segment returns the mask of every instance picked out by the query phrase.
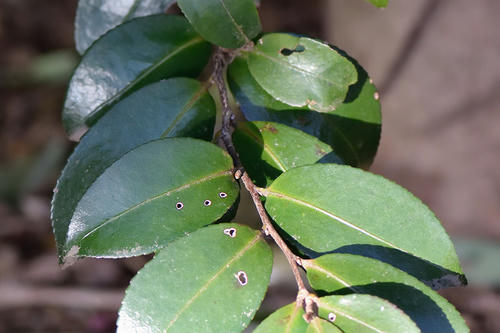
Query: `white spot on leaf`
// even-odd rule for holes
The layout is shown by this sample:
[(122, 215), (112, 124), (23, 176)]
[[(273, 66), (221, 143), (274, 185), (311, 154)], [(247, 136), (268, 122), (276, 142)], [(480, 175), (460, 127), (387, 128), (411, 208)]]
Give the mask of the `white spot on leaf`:
[(236, 234), (237, 232), (235, 228), (226, 228), (228, 229), (224, 229), (224, 234), (225, 234), (231, 237), (232, 238), (236, 237)]
[(336, 319), (336, 315), (332, 312), (331, 311), (328, 315), (328, 319), (330, 322), (334, 322)]
[(248, 283), (248, 279), (246, 273), (243, 271), (239, 271), (235, 276), (239, 284), (242, 286), (246, 285)]

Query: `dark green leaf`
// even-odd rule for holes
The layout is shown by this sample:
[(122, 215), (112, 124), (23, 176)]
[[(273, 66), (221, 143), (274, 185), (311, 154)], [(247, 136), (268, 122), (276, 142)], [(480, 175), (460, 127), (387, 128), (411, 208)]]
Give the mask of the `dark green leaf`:
[(323, 142), (329, 144), (340, 158), (352, 166), (367, 167), (371, 164), (377, 150), (380, 134), (381, 125), (380, 105), (379, 101), (375, 99), (376, 89), (369, 79), (366, 72), (352, 59), (345, 55), (356, 67), (358, 74), (358, 82), (350, 86), (346, 99), (336, 110), (328, 113), (321, 113), (308, 110), (302, 110), (293, 108), (275, 100), (261, 88), (251, 75), (246, 62), (245, 58), (236, 58), (229, 68), (228, 76), (231, 89), (239, 103), (242, 111), (247, 119), (253, 121), (257, 120), (278, 122), (301, 130), (318, 138)]
[(266, 333), (270, 332), (277, 333), (305, 333), (308, 328), (308, 324), (303, 317), (305, 313), (302, 307), (297, 305), (295, 302), (279, 309), (270, 315), (255, 329), (253, 333)]
[(272, 265), (272, 252), (260, 233), (245, 226), (234, 224), (219, 224), (202, 229), (171, 244), (157, 254), (154, 259), (143, 268), (132, 281), (124, 299), (119, 315), (118, 332), (232, 332), (241, 332), (252, 319), (264, 296), (269, 283)]
[(388, 0), (366, 0), (375, 6), (379, 8), (382, 8), (387, 6), (388, 4)]
[(350, 61), (325, 44), (309, 38), (293, 36), (288, 34), (268, 34), (258, 41), (256, 48), (248, 54), (248, 66), (252, 75), (264, 90), (276, 99), (286, 104), (297, 107), (302, 107), (306, 106), (313, 110), (324, 112), (333, 111), (344, 101), (350, 85), (358, 81), (356, 70)]
[(52, 217), (56, 241), (60, 256), (64, 256), (64, 246), (69, 224), (77, 204), (89, 187), (103, 171), (124, 154), (134, 148), (148, 141), (162, 137), (187, 136), (208, 140), (212, 138), (215, 121), (215, 105), (207, 90), (197, 80), (185, 78), (174, 78), (149, 85), (135, 92), (112, 107), (89, 131), (83, 138), (69, 159), (58, 182), (57, 189), (54, 195), (52, 213)]
[(169, 138), (149, 142), (134, 149), (124, 155), (105, 170), (90, 186), (77, 204), (68, 227), (67, 238), (62, 252), (66, 254), (65, 260), (79, 256), (122, 257), (149, 253), (162, 247), (172, 240), (217, 220), (229, 209), (238, 196), (239, 188), (232, 174), (232, 161), (228, 154), (213, 144), (199, 140), (187, 138)]
[(353, 292), (373, 295), (386, 299), (397, 306), (415, 321), (415, 322), (423, 332), (467, 332), (468, 328), (460, 315), (453, 306), (437, 293), (418, 280), (402, 271), (387, 264), (373, 259), (355, 255), (335, 253), (322, 256), (313, 260), (303, 260), (303, 265), (306, 269), (309, 282), (314, 289), (329, 293), (334, 292)]
[(243, 46), (260, 33), (261, 27), (256, 7), (253, 0), (179, 0), (178, 5), (199, 34), (212, 43), (227, 48), (238, 48)]
[(173, 0), (123, 0), (119, 1), (113, 0), (79, 0), (75, 22), (75, 34), (76, 48), (81, 55), (90, 45), (103, 34), (120, 24), (133, 18), (155, 14), (164, 13), (169, 6), (176, 2)]
[(390, 303), (377, 297), (366, 295), (348, 295), (344, 296), (331, 296), (323, 297), (318, 300), (319, 316), (332, 322), (344, 332), (354, 332), (358, 333), (371, 332), (403, 332), (407, 333), (420, 331), (413, 321), (397, 307)]
[(70, 82), (63, 110), (63, 123), (68, 132), (75, 136), (84, 129), (86, 125), (91, 125), (106, 112), (117, 102), (134, 91), (150, 83), (174, 76), (197, 76), (204, 67), (210, 55), (211, 49), (210, 44), (204, 41), (197, 35), (184, 18), (176, 16), (160, 15), (134, 19), (112, 30), (101, 38), (85, 53)]
[(269, 184), (284, 171), (299, 166), (313, 164), (319, 161), (328, 162), (343, 163), (332, 151), (330, 146), (307, 134), (299, 130), (277, 123), (256, 121), (258, 122), (246, 122), (240, 123), (233, 135), (233, 141), (243, 164), (251, 177), (258, 186), (265, 186)]
[(379, 176), (347, 166), (332, 164), (318, 164), (292, 169), (278, 177), (264, 193), (266, 197), (266, 208), (271, 216), (286, 233), (312, 255), (335, 251), (340, 252), (353, 251), (367, 246), (373, 252), (386, 249), (429, 262), (452, 274), (461, 274), (461, 268), (452, 243), (437, 218), (424, 204), (405, 189)]

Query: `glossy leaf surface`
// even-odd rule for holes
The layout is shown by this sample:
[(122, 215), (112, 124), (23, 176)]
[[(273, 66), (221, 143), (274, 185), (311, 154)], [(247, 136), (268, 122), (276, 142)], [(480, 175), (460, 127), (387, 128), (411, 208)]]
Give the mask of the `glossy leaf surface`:
[(210, 44), (202, 40), (200, 36), (196, 34), (187, 21), (183, 17), (164, 15), (155, 15), (132, 20), (112, 30), (101, 38), (86, 52), (71, 79), (63, 109), (63, 124), (70, 135), (83, 130), (87, 126), (92, 124), (106, 112), (118, 101), (140, 88), (150, 83), (174, 76), (197, 76), (205, 66), (212, 50)]
[(269, 283), (272, 266), (272, 252), (258, 231), (236, 224), (220, 224), (204, 228), (178, 240), (159, 252), (152, 261), (143, 268), (132, 281), (126, 293), (119, 315), (117, 332), (241, 332), (249, 323), (263, 299)]
[(91, 185), (77, 204), (70, 222), (65, 247), (69, 257), (78, 256), (123, 257), (149, 253), (162, 247), (174, 239), (219, 219), (231, 206), (238, 196), (239, 188), (232, 174), (232, 161), (228, 154), (213, 144), (199, 140), (187, 138), (167, 138), (146, 143), (127, 153), (106, 169)]
[(169, 6), (175, 2), (175, 0), (122, 0), (118, 1), (114, 0), (79, 0), (75, 22), (75, 35), (76, 49), (82, 55), (88, 47), (103, 34), (120, 24), (133, 18), (155, 14), (164, 13)]
[(318, 317), (315, 317), (309, 324), (306, 333), (342, 333), (342, 331), (334, 325), (331, 323), (325, 320)]
[(365, 71), (352, 59), (346, 56), (358, 70), (358, 82), (350, 86), (346, 100), (333, 112), (321, 113), (306, 109), (293, 108), (276, 100), (264, 90), (260, 86), (250, 74), (245, 58), (236, 58), (230, 66), (228, 72), (228, 77), (231, 89), (236, 98), (245, 117), (251, 121), (269, 121), (281, 123), (301, 130), (316, 137), (326, 144), (330, 145), (337, 155), (347, 164), (360, 167), (369, 167), (376, 153), (380, 136), (381, 122), (380, 104), (376, 96), (376, 88), (370, 81)]
[(269, 184), (278, 176), (283, 172), (298, 166), (313, 164), (319, 161), (328, 162), (343, 163), (332, 151), (330, 146), (320, 141), (316, 138), (296, 129), (278, 123), (257, 121), (255, 122), (241, 122), (233, 134), (233, 141), (242, 162), (251, 177), (258, 186), (265, 186)]
[(308, 328), (308, 324), (303, 317), (305, 313), (302, 307), (296, 305), (296, 303), (292, 303), (277, 310), (271, 314), (263, 321), (259, 325), (253, 332), (256, 333), (265, 333), (269, 332), (278, 333), (305, 333)]
[(212, 43), (227, 48), (239, 48), (249, 42), (260, 33), (261, 27), (256, 7), (253, 0), (179, 0), (178, 5), (199, 34)]
[(429, 262), (453, 273), (461, 273), (460, 265), (452, 243), (437, 218), (424, 204), (405, 189), (379, 176), (347, 166), (332, 164), (318, 164), (292, 169), (278, 177), (266, 191), (266, 208), (270, 215), (290, 237), (304, 247), (306, 252), (312, 255), (322, 253), (367, 247), (374, 251), (387, 249)]
[(318, 302), (319, 311), (318, 309), (319, 316), (332, 322), (344, 332), (354, 332), (358, 333), (371, 332), (404, 332), (408, 333), (420, 331), (413, 321), (399, 309), (391, 303), (374, 296), (366, 295), (347, 295), (345, 296), (328, 296), (320, 298)]
[(312, 260), (304, 260), (303, 264), (307, 271), (308, 280), (313, 288), (322, 292), (353, 292), (373, 295), (386, 299), (397, 306), (409, 316), (419, 327), (424, 332), (467, 332), (468, 328), (458, 312), (447, 300), (418, 280), (402, 271), (387, 264), (373, 259), (355, 255), (335, 253), (322, 256)]
[(212, 138), (215, 121), (215, 104), (205, 88), (197, 80), (185, 78), (174, 78), (149, 85), (135, 92), (112, 107), (89, 131), (83, 138), (68, 160), (56, 187), (53, 201), (52, 218), (56, 240), (60, 256), (64, 255), (67, 231), (76, 206), (86, 191), (102, 172), (125, 153), (138, 146), (149, 141), (163, 137), (172, 137), (176, 136), (193, 137), (208, 140)]
[(379, 8), (382, 8), (387, 6), (388, 4), (388, 0), (366, 0), (375, 6)]
[(344, 101), (349, 86), (357, 81), (357, 71), (350, 61), (325, 44), (309, 38), (293, 36), (288, 34), (268, 34), (258, 41), (255, 49), (248, 53), (248, 64), (251, 74), (264, 90), (276, 99), (286, 104), (297, 107), (307, 107), (313, 110), (324, 112), (332, 111)]

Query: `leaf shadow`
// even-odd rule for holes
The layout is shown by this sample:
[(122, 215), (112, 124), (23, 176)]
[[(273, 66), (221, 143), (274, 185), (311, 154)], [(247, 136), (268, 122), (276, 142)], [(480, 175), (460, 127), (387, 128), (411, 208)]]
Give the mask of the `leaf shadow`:
[[(243, 141), (238, 133), (234, 134), (241, 138), (237, 141), (233, 135), (233, 140), (237, 149), (245, 152), (244, 154), (240, 153), (240, 160), (253, 181), (257, 186), (264, 187), (269, 186), (272, 182), (275, 179), (283, 173), (283, 171), (270, 164), (270, 163), (261, 158), (264, 151), (263, 143), (264, 141), (261, 131), (265, 129), (259, 129), (254, 123), (249, 122), (245, 124), (247, 128), (245, 131), (251, 131), (252, 140), (251, 149), (248, 149), (248, 141), (245, 143), (241, 142)], [(318, 159), (315, 163), (332, 163), (343, 164), (342, 160), (338, 157), (336, 153), (333, 151), (325, 155), (318, 154)], [(277, 129), (273, 129), (272, 130), (277, 131)], [(250, 135), (244, 135), (248, 137)]]
[(306, 247), (294, 240), (285, 232), (279, 227), (280, 233), (298, 254), (313, 259), (327, 254), (338, 253), (358, 255), (378, 260), (401, 270), (423, 282), (432, 289), (437, 290), (445, 288), (463, 286), (467, 285), (467, 280), (464, 274), (457, 273), (423, 259), (401, 251), (396, 249), (388, 248), (383, 246), (367, 244), (354, 244), (340, 247), (331, 251), (323, 252), (316, 252)]
[[(362, 294), (367, 294), (380, 297), (394, 304), (411, 318), (423, 332), (428, 332), (453, 333), (455, 331), (449, 320), (441, 307), (432, 299), (421, 291), (411, 286), (399, 283), (389, 282), (380, 282), (366, 285), (358, 285), (347, 288), (340, 289), (333, 293), (343, 295), (348, 294), (352, 294), (354, 290)], [(320, 294), (331, 294), (324, 291), (320, 291)]]

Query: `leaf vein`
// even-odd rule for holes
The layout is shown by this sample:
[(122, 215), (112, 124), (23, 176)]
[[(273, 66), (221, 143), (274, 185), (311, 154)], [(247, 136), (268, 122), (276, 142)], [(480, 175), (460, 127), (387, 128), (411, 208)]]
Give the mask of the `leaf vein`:
[(134, 210), (139, 208), (155, 200), (160, 199), (171, 194), (182, 190), (188, 188), (193, 185), (195, 185), (220, 177), (232, 174), (232, 170), (224, 170), (226, 171), (219, 172), (200, 178), (188, 183), (182, 185), (178, 187), (165, 192), (159, 194), (145, 200), (131, 207), (108, 219), (103, 220), (100, 224), (89, 231), (86, 235), (81, 238), (80, 242), (101, 228), (110, 223), (118, 219), (122, 216), (129, 213)]
[(139, 82), (153, 72), (162, 65), (176, 55), (181, 52), (185, 49), (199, 42), (203, 42), (203, 39), (201, 37), (197, 37), (182, 45), (170, 52), (164, 57), (138, 75), (138, 76), (124, 87), (117, 92), (110, 98), (103, 102), (87, 115), (86, 119), (88, 120), (93, 118), (96, 115), (100, 113), (102, 109), (113, 104), (126, 94)]
[(380, 242), (393, 248), (401, 251), (405, 253), (409, 252), (400, 248), (394, 244), (381, 238), (366, 230), (346, 220), (327, 211), (308, 202), (295, 198), (289, 196), (282, 193), (272, 191), (268, 190), (265, 190), (266, 195), (273, 195), (279, 198), (289, 200), (298, 204), (309, 208), (325, 215), (345, 225), (346, 226), (358, 231), (363, 234), (372, 238)]
[(191, 297), (167, 325), (163, 332), (167, 332), (170, 327), (178, 320), (182, 313), (186, 311), (192, 303), (206, 291), (211, 283), (215, 281), (223, 272), (227, 270), (232, 263), (239, 259), (259, 241), (261, 237), (260, 233), (251, 240), (234, 256), (226, 263), (221, 268)]

